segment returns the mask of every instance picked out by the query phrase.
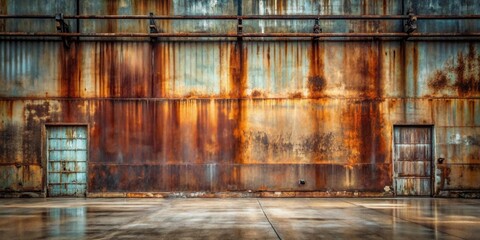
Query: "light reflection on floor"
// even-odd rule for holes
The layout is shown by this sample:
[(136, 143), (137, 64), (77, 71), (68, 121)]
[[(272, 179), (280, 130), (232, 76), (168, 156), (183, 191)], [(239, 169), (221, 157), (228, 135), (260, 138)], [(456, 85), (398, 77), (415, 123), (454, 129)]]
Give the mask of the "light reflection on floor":
[(444, 199), (422, 198), (374, 199), (314, 199), (310, 198), (296, 199), (126, 199), (79, 199), (52, 198), (48, 199), (0, 199), (0, 239), (110, 239), (127, 238), (146, 239), (323, 239), (477, 239), (480, 234), (480, 199)]

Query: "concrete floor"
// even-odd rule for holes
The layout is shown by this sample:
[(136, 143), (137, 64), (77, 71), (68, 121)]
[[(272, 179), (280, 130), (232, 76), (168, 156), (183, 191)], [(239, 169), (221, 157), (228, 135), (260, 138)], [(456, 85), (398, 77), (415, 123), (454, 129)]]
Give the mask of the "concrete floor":
[(49, 199), (0, 199), (0, 239), (81, 239), (85, 238), (102, 239), (265, 239), (480, 239), (480, 199), (432, 199), (428, 198), (368, 199), (205, 199), (77, 199), (51, 198)]

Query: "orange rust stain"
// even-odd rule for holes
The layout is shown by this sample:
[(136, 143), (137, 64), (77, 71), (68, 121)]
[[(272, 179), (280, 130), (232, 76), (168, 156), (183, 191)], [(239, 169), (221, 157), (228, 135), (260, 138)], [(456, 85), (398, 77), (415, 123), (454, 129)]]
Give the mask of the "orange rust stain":
[(400, 45), (400, 69), (401, 69), (400, 74), (401, 74), (400, 77), (401, 77), (399, 87), (401, 92), (403, 96), (406, 96), (407, 94), (406, 84), (407, 82), (406, 72), (405, 70), (407, 66), (407, 62), (406, 45), (406, 41), (402, 41), (402, 42)]
[(230, 46), (229, 72), (229, 78), (231, 90), (230, 95), (231, 98), (241, 98), (245, 96), (246, 84), (247, 59), (247, 55), (246, 51), (243, 47), (243, 42), (239, 41)]
[(115, 51), (113, 49), (113, 43), (106, 43), (96, 42), (95, 45), (96, 45), (95, 49), (98, 51), (99, 55), (96, 59), (97, 63), (96, 64), (98, 68), (98, 81), (99, 91), (101, 96), (106, 97), (114, 96), (113, 89), (116, 87), (108, 82), (110, 78), (114, 78), (115, 71), (113, 71), (112, 66), (111, 60), (116, 58), (114, 56)]
[[(328, 154), (332, 153), (328, 149), (332, 149), (334, 135), (328, 130), (324, 127), (325, 125), (320, 123), (327, 121), (330, 116), (330, 113), (324, 109), (319, 110), (313, 107), (308, 110), (309, 112), (310, 118), (314, 119), (313, 124), (311, 131), (313, 134), (309, 137), (304, 140), (304, 144), (306, 149), (310, 149), (315, 154), (312, 154), (312, 162), (318, 162), (328, 160)], [(316, 100), (309, 100), (318, 105), (322, 106), (326, 104), (328, 100), (322, 99)]]
[[(6, 104), (8, 105), (7, 108), (7, 115), (9, 119), (12, 119), (13, 117), (13, 101), (7, 101)], [(3, 124), (3, 121), (2, 122)]]
[(379, 98), (383, 97), (383, 77), (384, 79), (383, 72), (384, 52), (383, 43), (380, 41), (377, 42), (377, 47), (376, 52), (377, 50), (377, 55), (374, 57), (374, 55), (370, 58), (374, 58), (376, 59), (375, 60), (371, 66), (376, 70), (374, 74), (375, 84), (375, 96), (373, 97)]
[(228, 190), (245, 190), (237, 183), (240, 183), (242, 179), (242, 172), (240, 168), (236, 166), (232, 166), (231, 168), (230, 175), (228, 183)]
[(307, 85), (309, 90), (309, 98), (318, 98), (324, 96), (323, 90), (325, 89), (326, 85), (326, 80), (324, 74), (324, 61), (325, 47), (323, 42), (321, 43), (315, 40), (316, 41), (312, 41), (311, 50), (310, 48), (309, 54), (310, 62)]
[(270, 7), (268, 8), (273, 9), (274, 13), (279, 14), (280, 14), (284, 13), (284, 9), (288, 8), (287, 7), (288, 1), (286, 0), (269, 0), (271, 1), (266, 1), (266, 7)]
[(289, 93), (289, 96), (287, 96), (291, 99), (299, 99), (303, 98), (303, 96), (302, 92), (292, 92), (294, 93)]
[(252, 91), (251, 96), (253, 98), (261, 98), (265, 97), (265, 93), (264, 93), (260, 90), (256, 89)]
[(383, 62), (385, 58), (385, 54), (383, 46), (380, 42), (361, 43), (344, 43), (343, 66), (349, 66), (341, 69), (343, 70), (345, 78), (345, 89), (354, 93), (357, 97), (372, 99), (381, 98), (383, 95), (384, 85), (384, 77)]
[(383, 0), (382, 11), (383, 9), (383, 15), (386, 15), (387, 13), (387, 0)]
[[(175, 61), (172, 61), (170, 64), (172, 65), (172, 69), (171, 73), (169, 70), (168, 74), (169, 78), (163, 78), (165, 83), (173, 85), (172, 86), (172, 93), (174, 93), (176, 92), (175, 85), (175, 79), (176, 81), (175, 75), (177, 68)], [(174, 48), (174, 44), (172, 43), (171, 45), (170, 43), (167, 45), (168, 47), (166, 54), (162, 55), (164, 56), (164, 59), (170, 59), (170, 54), (172, 55), (172, 59), (176, 59), (176, 52)], [(169, 82), (167, 80), (170, 78), (173, 79), (171, 83), (167, 83)]]
[(475, 101), (468, 101), (469, 112), (470, 116), (470, 123), (475, 123), (475, 116), (478, 116), (480, 110), (479, 110), (480, 108), (475, 108)]
[(466, 56), (461, 52), (457, 55), (457, 60), (456, 65), (452, 69), (456, 77), (455, 86), (459, 95), (464, 96), (470, 93), (480, 93), (480, 76), (474, 73), (480, 72), (480, 54), (476, 55), (476, 50), (472, 42), (469, 46), (468, 52)]
[(248, 111), (246, 111), (247, 107), (245, 101), (240, 100), (236, 100), (236, 102), (232, 102), (232, 106), (236, 106), (234, 107), (229, 115), (229, 118), (235, 119), (235, 127), (233, 132), (233, 136), (235, 140), (234, 146), (235, 154), (233, 158), (235, 164), (241, 164), (245, 162), (246, 157), (246, 153), (243, 148), (246, 146), (247, 138), (246, 133), (247, 129), (247, 125)]
[(436, 70), (433, 75), (429, 80), (428, 82), (428, 86), (432, 89), (433, 89), (434, 93), (436, 93), (441, 90), (448, 87), (449, 85), (449, 78), (445, 72), (438, 70)]
[(417, 46), (417, 42), (414, 43), (413, 52), (413, 74), (414, 92), (414, 96), (417, 96), (418, 80), (418, 76), (419, 58)]
[(169, 44), (159, 43), (152, 43), (152, 49), (154, 57), (154, 66), (152, 70), (153, 72), (154, 70), (153, 77), (152, 87), (153, 91), (153, 97), (168, 97), (167, 89), (168, 83), (168, 69), (170, 65), (169, 57), (168, 52)]
[(368, 1), (362, 1), (361, 11), (361, 15), (368, 15)]
[[(365, 53), (361, 55), (366, 57), (364, 64), (364, 66), (359, 69), (361, 74), (361, 79), (359, 80), (366, 79), (366, 85), (364, 82), (362, 85), (363, 91), (362, 95), (367, 96), (365, 97), (371, 98), (375, 97), (374, 94), (374, 88), (368, 84), (369, 82), (372, 83), (376, 83), (377, 79), (377, 54), (375, 54), (375, 50), (374, 46), (370, 45), (368, 47), (362, 48), (361, 52)], [(374, 85), (373, 87), (377, 87), (377, 84), (372, 84)]]
[(370, 163), (374, 164), (385, 163), (387, 158), (388, 153), (386, 140), (383, 135), (385, 123), (378, 102), (366, 100), (364, 101), (355, 101), (350, 104), (342, 115), (342, 125), (345, 129), (344, 144), (347, 148), (351, 150), (349, 160), (349, 164), (364, 163)]
[[(118, 6), (119, 6), (118, 2), (114, 1), (108, 1), (106, 2), (107, 6), (107, 14), (110, 15), (117, 15), (118, 13)], [(117, 22), (120, 20), (109, 19), (111, 20), (107, 20), (107, 31), (108, 33), (112, 33), (116, 32), (117, 28)]]
[[(236, 184), (236, 180), (230, 177), (230, 165), (236, 160), (240, 161), (242, 128), (238, 122), (241, 118), (241, 100), (215, 100), (205, 99), (201, 100), (143, 101), (122, 101), (108, 100), (98, 101), (94, 118), (95, 126), (91, 128), (91, 154), (90, 161), (96, 164), (90, 171), (95, 177), (89, 180), (94, 190), (99, 191), (104, 191), (103, 186), (107, 186), (108, 190), (141, 191), (146, 189), (150, 191), (171, 190), (178, 190), (179, 184), (188, 189), (200, 191), (217, 185), (204, 184), (208, 177), (202, 164), (219, 163), (223, 166), (220, 170), (226, 172), (219, 175), (213, 169), (212, 173), (224, 180), (219, 188), (224, 189)], [(115, 171), (111, 169), (112, 165), (119, 166)], [(184, 179), (185, 174), (195, 179)], [(238, 178), (240, 173), (232, 169)], [(162, 184), (155, 186), (152, 182)], [(149, 183), (144, 183), (147, 178)]]
[[(480, 77), (478, 74), (480, 71), (480, 53), (477, 53), (475, 46), (471, 43), (466, 54), (459, 51), (454, 62), (453, 58), (445, 63), (443, 69), (437, 69), (428, 78), (428, 87), (433, 90), (434, 94), (438, 93), (444, 89), (456, 89), (459, 96), (467, 96), (478, 95), (480, 92)], [(455, 80), (451, 79), (453, 75)]]
[[(173, 7), (172, 0), (152, 1), (148, 1), (146, 2), (142, 0), (137, 0), (132, 3), (132, 7), (134, 7), (137, 14), (147, 14), (151, 12), (155, 15), (171, 15), (173, 11)], [(161, 32), (169, 32), (171, 28), (171, 20), (156, 20), (156, 24), (159, 29), (157, 29)]]
[[(151, 11), (155, 15), (170, 15), (173, 9), (172, 0), (153, 1), (137, 0), (131, 0), (131, 6), (133, 9), (133, 14), (137, 14), (142, 15), (149, 14)], [(156, 20), (156, 25), (159, 29), (160, 32), (168, 32), (170, 29), (170, 20)], [(139, 25), (146, 29), (148, 28), (146, 20), (137, 20)]]
[[(266, 82), (267, 80), (266, 86), (268, 90), (270, 90), (271, 82), (272, 82), (271, 71), (271, 63), (270, 48), (270, 44), (269, 42), (267, 47), (266, 54), (266, 67), (267, 77)], [(265, 56), (265, 52), (264, 50), (264, 54)]]
[(113, 42), (99, 42), (95, 44), (95, 51), (100, 55), (95, 57), (95, 64), (97, 71), (95, 71), (96, 90), (101, 97), (149, 97), (152, 93), (152, 83), (154, 76), (154, 70), (152, 66), (152, 49), (145, 44), (140, 44), (122, 43), (118, 44)]
[(70, 42), (70, 48), (64, 48), (63, 43), (59, 44), (60, 50), (60, 65), (59, 69), (60, 91), (60, 96), (65, 97), (81, 97), (81, 75), (82, 51), (81, 44)]

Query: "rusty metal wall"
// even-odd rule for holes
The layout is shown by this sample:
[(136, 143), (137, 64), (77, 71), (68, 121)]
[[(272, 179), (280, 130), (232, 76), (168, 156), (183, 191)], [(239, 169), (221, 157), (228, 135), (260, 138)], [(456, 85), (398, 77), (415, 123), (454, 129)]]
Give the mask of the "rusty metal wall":
[[(151, 43), (149, 39), (91, 40), (73, 41), (69, 50), (57, 39), (4, 39), (0, 41), (0, 176), (0, 192), (45, 192), (45, 124), (79, 123), (88, 124), (89, 133), (88, 180), (87, 192), (92, 196), (117, 192), (129, 193), (152, 192), (279, 192), (279, 196), (304, 196), (307, 191), (316, 196), (390, 196), (393, 183), (393, 125), (434, 125), (434, 195), (455, 196), (480, 192), (480, 43), (474, 40), (384, 41), (376, 39), (356, 41), (272, 41), (265, 39), (240, 43), (232, 39), (161, 39)], [(347, 0), (251, 1), (243, 0), (242, 14), (402, 14), (411, 6), (418, 14), (478, 14), (480, 9), (474, 1), (399, 1)], [(37, 6), (14, 0), (0, 3), (1, 14), (125, 14), (194, 15), (237, 14), (236, 1), (219, 0), (197, 1), (85, 1), (39, 2)], [(403, 21), (328, 20), (319, 22), (324, 32), (397, 32), (403, 29)], [(236, 20), (156, 20), (161, 30), (167, 32), (236, 32)], [(147, 32), (148, 20), (82, 20), (66, 20), (82, 32)], [(313, 21), (302, 20), (244, 20), (244, 32), (312, 32)], [(479, 20), (419, 20), (419, 30), (426, 32), (474, 32), (480, 29)], [(9, 20), (0, 20), (1, 31), (55, 32), (54, 20)], [(436, 158), (445, 158), (444, 163), (437, 163)], [(298, 184), (299, 179), (305, 179), (306, 185)]]

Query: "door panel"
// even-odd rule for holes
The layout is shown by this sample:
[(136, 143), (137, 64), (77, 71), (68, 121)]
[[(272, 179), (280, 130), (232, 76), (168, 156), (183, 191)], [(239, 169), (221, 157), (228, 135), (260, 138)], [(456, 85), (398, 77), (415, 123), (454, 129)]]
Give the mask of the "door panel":
[(431, 195), (431, 189), (432, 153), (432, 132), (431, 127), (417, 126), (398, 126), (394, 128), (394, 171), (395, 191), (398, 196), (427, 196)]
[(87, 128), (83, 126), (56, 126), (47, 128), (47, 190), (49, 196), (85, 196), (86, 192), (86, 180), (87, 158)]
[(427, 178), (431, 176), (431, 164), (430, 162), (422, 161), (402, 161), (400, 162), (396, 162), (394, 167), (396, 168), (398, 173), (397, 176), (400, 177), (427, 177)]
[(430, 187), (431, 182), (430, 178), (397, 178), (395, 184), (396, 182), (397, 194), (399, 196), (430, 196), (431, 194), (431, 185)]

